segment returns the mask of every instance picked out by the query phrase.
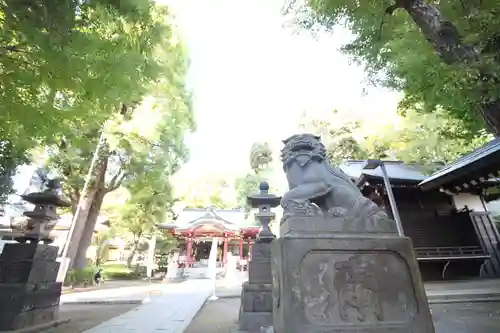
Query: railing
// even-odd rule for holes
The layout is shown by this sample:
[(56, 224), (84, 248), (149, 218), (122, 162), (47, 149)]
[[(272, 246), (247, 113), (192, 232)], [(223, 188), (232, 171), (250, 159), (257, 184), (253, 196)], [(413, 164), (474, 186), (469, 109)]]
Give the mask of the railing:
[(443, 268), (441, 276), (444, 280), (446, 271), (452, 261), (469, 260), (481, 260), (484, 262), (480, 265), (479, 274), (481, 276), (485, 265), (490, 258), (490, 255), (485, 252), (480, 246), (459, 246), (455, 247), (419, 247), (414, 249), (419, 262), (443, 261), (446, 262)]
[(490, 256), (479, 246), (459, 246), (455, 247), (421, 247), (415, 248), (416, 255), (418, 261), (460, 260), (461, 259), (488, 259)]

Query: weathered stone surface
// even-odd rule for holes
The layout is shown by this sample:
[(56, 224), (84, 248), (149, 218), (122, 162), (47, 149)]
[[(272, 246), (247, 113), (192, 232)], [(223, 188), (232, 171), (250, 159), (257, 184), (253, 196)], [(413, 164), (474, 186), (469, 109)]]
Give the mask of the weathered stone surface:
[(0, 284), (0, 308), (12, 310), (16, 309), (20, 311), (24, 308), (51, 307), (59, 304), (59, 300), (61, 292), (61, 283), (55, 283), (54, 282), (41, 285), (15, 284)]
[(240, 308), (239, 325), (239, 329), (248, 333), (261, 332), (261, 328), (270, 326), (273, 320), (273, 316), (272, 312), (243, 312)]
[[(320, 229), (322, 223), (325, 228), (329, 224), (335, 224), (334, 228), (342, 232), (377, 233), (395, 233), (397, 230), (395, 222), (389, 219), (386, 213), (372, 201), (364, 196), (347, 175), (338, 168), (332, 166), (326, 155), (326, 150), (319, 137), (311, 134), (301, 134), (292, 136), (284, 141), (285, 146), (282, 150), (282, 161), (290, 190), (283, 195), (281, 202), (284, 211), (283, 221), (297, 217), (308, 218), (314, 216), (316, 220), (308, 220), (304, 222), (310, 224), (309, 229)], [(317, 216), (325, 217), (324, 221), (318, 225)], [(307, 228), (302, 232), (308, 232)]]
[(57, 247), (33, 243), (25, 244), (7, 244), (0, 257), (0, 331), (8, 331), (40, 326), (48, 327), (48, 323), (57, 322), (58, 308), (61, 293), (62, 283), (56, 281), (59, 263), (55, 261), (57, 254)]
[(272, 301), (273, 303), (272, 294), (272, 284), (250, 284), (247, 282), (243, 284), (241, 301), (241, 305), (242, 311), (247, 312), (272, 312)]
[(32, 243), (20, 244), (10, 243), (12, 244), (5, 244), (2, 252), (0, 256), (0, 261), (3, 265), (4, 262), (16, 262), (26, 260), (43, 260), (54, 261), (57, 259), (58, 247), (42, 244), (36, 244)]
[(60, 263), (53, 261), (42, 261), (38, 260), (32, 262), (28, 261), (14, 262), (0, 262), (0, 283), (31, 283), (55, 281), (57, 276)]
[(388, 235), (375, 237), (350, 235), (339, 235), (334, 238), (315, 236), (285, 236), (273, 242), (273, 322), (276, 333), (298, 333), (335, 332), (380, 333), (384, 332), (403, 333), (433, 333), (434, 330), (424, 290), (410, 240), (406, 238)]
[[(387, 234), (387, 228), (383, 228), (379, 229), (375, 228), (366, 230), (361, 229), (350, 220), (343, 217), (335, 218), (326, 216), (320, 212), (316, 215), (312, 214), (308, 216), (306, 215), (289, 215), (280, 225), (280, 236), (291, 235), (300, 235), (308, 233), (316, 234), (316, 233), (320, 232), (324, 235), (329, 234), (332, 236), (339, 233), (362, 234)], [(289, 203), (288, 209), (294, 209), (289, 206), (291, 206), (298, 203)], [(300, 204), (303, 205), (311, 204), (306, 202)], [(396, 232), (395, 225), (393, 231)]]
[(254, 246), (252, 246), (251, 256), (252, 260), (269, 260), (271, 257), (271, 246), (269, 243), (265, 243), (257, 241)]
[(263, 260), (252, 260), (249, 264), (249, 280), (256, 284), (263, 284), (272, 283), (271, 266), (270, 257), (267, 261)]
[(34, 309), (22, 312), (16, 312), (6, 311), (0, 312), (0, 331), (13, 331), (18, 330), (29, 327), (37, 326), (45, 323), (54, 322), (58, 321), (59, 313), (59, 307), (58, 306), (54, 307), (39, 309)]
[(275, 238), (269, 227), (269, 223), (275, 218), (275, 214), (270, 210), (279, 204), (280, 198), (268, 193), (269, 186), (265, 181), (259, 184), (260, 193), (256, 195), (252, 195), (248, 197), (248, 202), (252, 207), (260, 209), (254, 216), (261, 222), (262, 227), (257, 237), (257, 242), (252, 246), (251, 260), (249, 264), (249, 278), (248, 282), (243, 284), (239, 317), (239, 329), (252, 332), (260, 332), (261, 327), (267, 327), (272, 325), (272, 285), (271, 262), (271, 243)]

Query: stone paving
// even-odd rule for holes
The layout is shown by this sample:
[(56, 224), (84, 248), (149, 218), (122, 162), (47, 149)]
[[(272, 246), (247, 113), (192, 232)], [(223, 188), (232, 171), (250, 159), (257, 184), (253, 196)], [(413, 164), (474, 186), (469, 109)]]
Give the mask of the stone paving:
[[(66, 303), (87, 304), (98, 303), (104, 299), (112, 304), (121, 300), (140, 300), (143, 304), (131, 311), (116, 317), (84, 332), (86, 333), (139, 332), (191, 333), (195, 333), (200, 327), (204, 328), (201, 333), (207, 333), (211, 332), (206, 326), (210, 320), (218, 322), (219, 332), (226, 333), (226, 327), (234, 327), (240, 302), (239, 297), (241, 290), (235, 283), (228, 284), (218, 280), (217, 287), (217, 296), (231, 298), (208, 303), (189, 328), (188, 327), (212, 292), (213, 282), (209, 280), (189, 280), (175, 284), (151, 284), (143, 286), (134, 286), (65, 295), (61, 299)], [(465, 332), (484, 333), (497, 332), (500, 325), (500, 302), (481, 302), (477, 301), (473, 303), (460, 301), (454, 304), (432, 304), (434, 322), (438, 333), (460, 333)], [(426, 284), (427, 293), (435, 296), (442, 300), (443, 295), (448, 294), (452, 296), (456, 294), (465, 295), (477, 292), (484, 294), (490, 292), (499, 294), (500, 290), (498, 280), (491, 280), (449, 284)], [(231, 310), (221, 312), (220, 306)]]
[(85, 332), (86, 333), (114, 333), (118, 332), (143, 333), (150, 333), (160, 331), (164, 333), (183, 333), (210, 295), (212, 290), (210, 280), (189, 280), (182, 283), (163, 286), (162, 294), (156, 295), (151, 295), (149, 302), (143, 304), (134, 310), (114, 318)]
[[(431, 306), (436, 333), (495, 333), (500, 332), (500, 302), (475, 302), (473, 303), (433, 304)], [(206, 304), (184, 333), (224, 333), (241, 332), (237, 329), (238, 313), (240, 299), (236, 298), (222, 298), (217, 301)]]

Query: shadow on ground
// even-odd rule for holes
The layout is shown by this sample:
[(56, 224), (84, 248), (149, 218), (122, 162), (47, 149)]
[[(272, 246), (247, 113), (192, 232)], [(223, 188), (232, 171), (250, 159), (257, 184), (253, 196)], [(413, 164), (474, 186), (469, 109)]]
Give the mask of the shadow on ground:
[[(466, 303), (434, 304), (431, 306), (436, 330), (436, 333), (495, 333), (500, 332), (500, 302), (483, 302), (481, 303)], [(213, 302), (207, 302), (184, 333), (230, 333), (232, 328), (236, 328), (240, 303), (240, 298), (222, 298)]]
[(60, 306), (60, 319), (71, 319), (70, 322), (54, 328), (44, 331), (46, 333), (81, 333), (104, 322), (124, 313), (135, 309), (138, 305), (129, 304), (107, 305), (100, 305), (90, 304), (86, 305), (72, 304), (64, 304)]

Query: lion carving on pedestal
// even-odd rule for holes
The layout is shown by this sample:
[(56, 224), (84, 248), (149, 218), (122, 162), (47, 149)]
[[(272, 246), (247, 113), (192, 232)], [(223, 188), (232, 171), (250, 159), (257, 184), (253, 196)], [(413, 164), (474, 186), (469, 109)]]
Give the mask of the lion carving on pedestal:
[(347, 175), (338, 168), (333, 167), (326, 157), (326, 151), (318, 136), (311, 134), (298, 134), (283, 141), (285, 146), (282, 150), (281, 156), (290, 190), (282, 198), (281, 203), (285, 211), (284, 220), (288, 214), (296, 214), (298, 208), (303, 215), (315, 215), (320, 214), (328, 218), (343, 219), (350, 231), (363, 232), (396, 233), (395, 222), (388, 218), (385, 212), (372, 201), (364, 196)]

